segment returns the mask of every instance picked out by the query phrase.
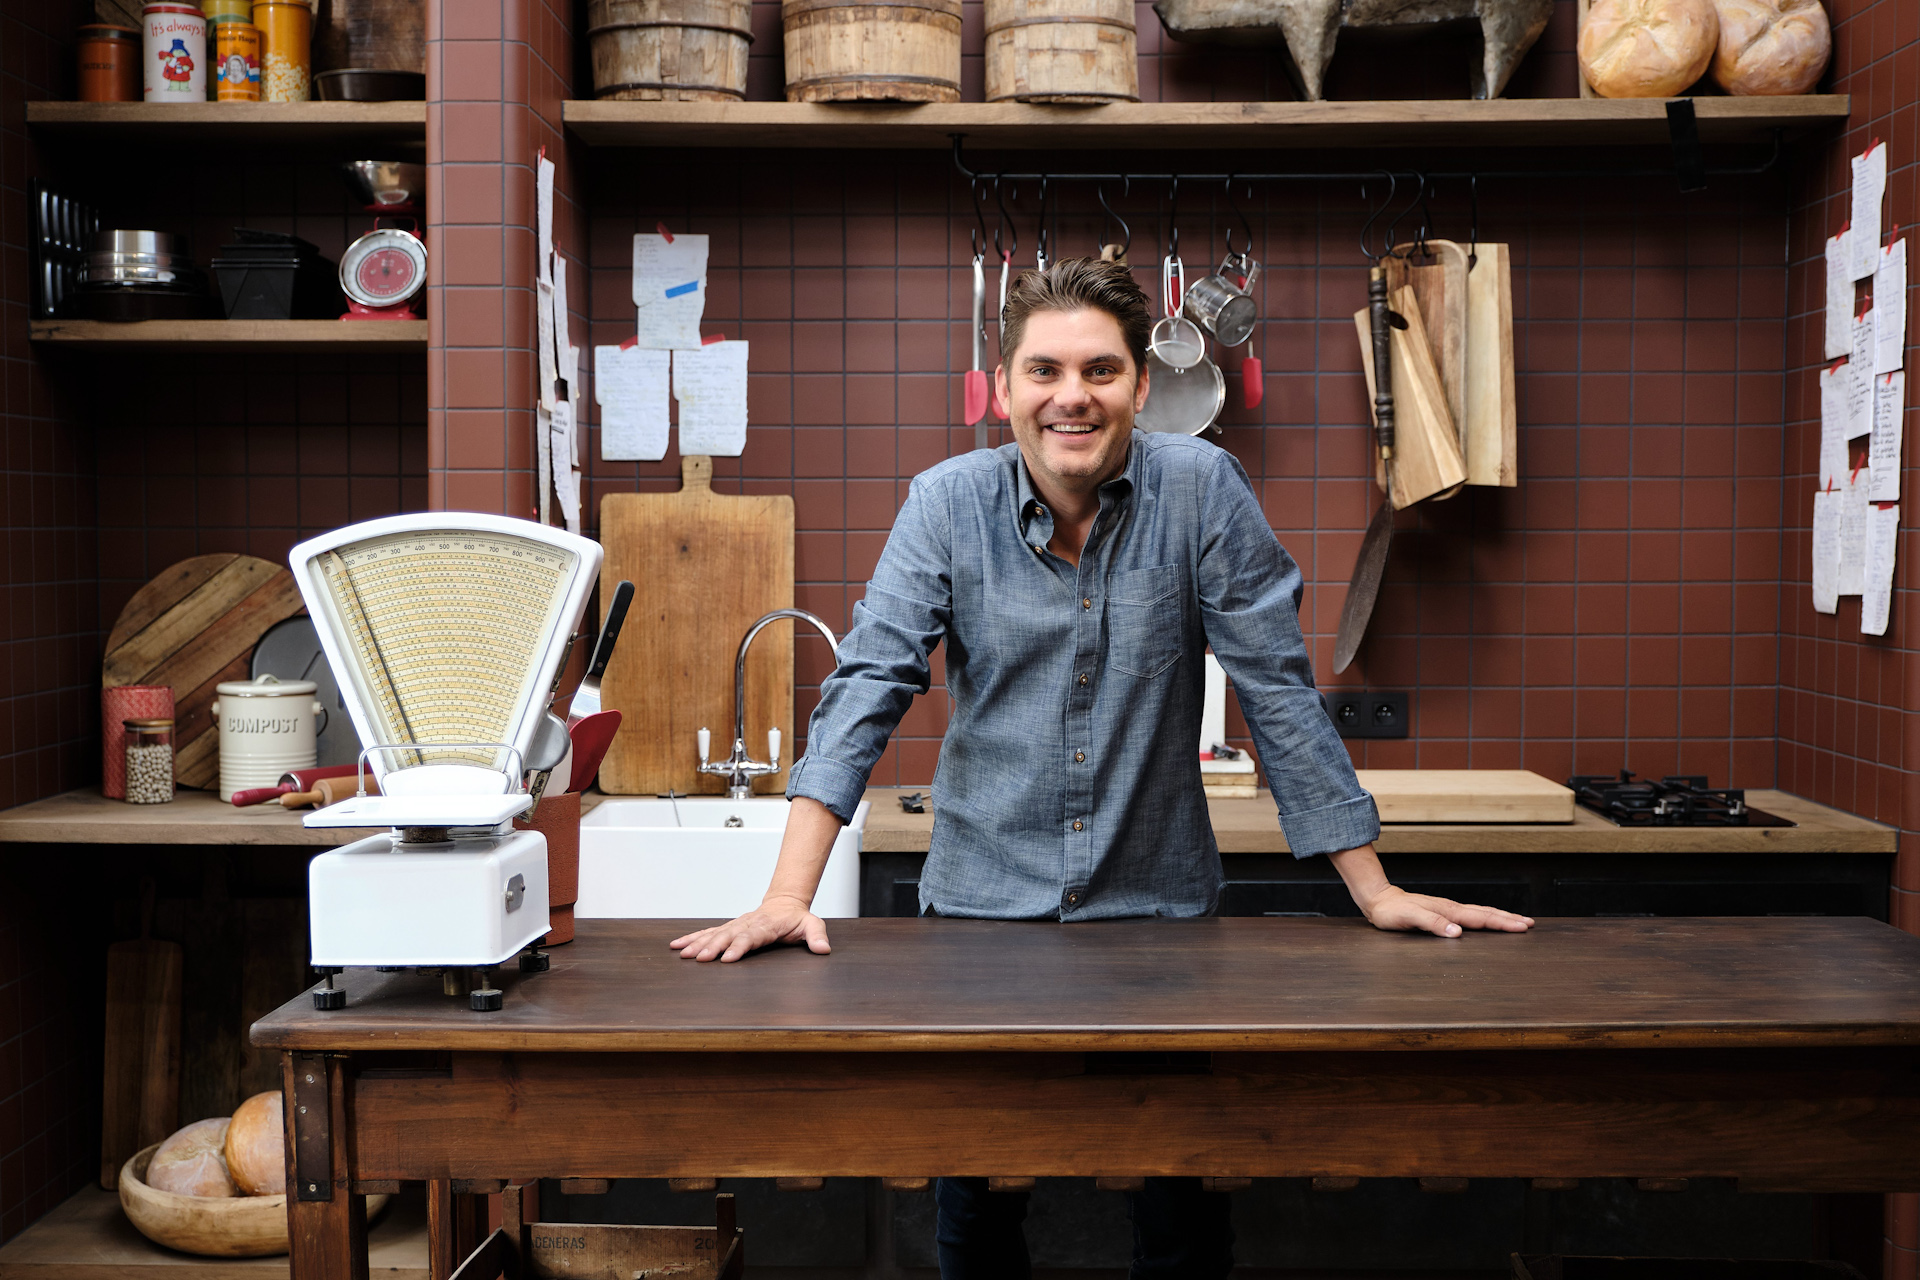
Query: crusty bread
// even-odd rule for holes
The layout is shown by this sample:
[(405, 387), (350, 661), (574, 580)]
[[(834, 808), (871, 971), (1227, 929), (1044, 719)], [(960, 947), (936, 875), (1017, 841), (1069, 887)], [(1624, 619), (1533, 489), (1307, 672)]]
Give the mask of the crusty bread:
[(1815, 86), (1830, 61), (1832, 41), (1829, 19), (1819, 0), (1714, 0), (1719, 22), (1719, 36), (1712, 67), (1713, 80), (1732, 95), (1786, 95), (1807, 93)]
[(254, 1095), (241, 1104), (234, 1114), (225, 1141), (225, 1158), (235, 1183), (243, 1195), (283, 1194), (285, 1190), (285, 1148), (281, 1092), (273, 1091)]
[(1718, 34), (1718, 20), (1712, 0), (1593, 0), (1578, 42), (1579, 67), (1596, 93), (1609, 98), (1669, 97), (1680, 93), (1702, 77), (1714, 55)]
[(155, 1152), (149, 1164), (145, 1181), (152, 1188), (174, 1194), (207, 1197), (231, 1197), (236, 1195), (236, 1188), (222, 1153), (230, 1123), (227, 1117), (196, 1121), (184, 1127), (165, 1140)]

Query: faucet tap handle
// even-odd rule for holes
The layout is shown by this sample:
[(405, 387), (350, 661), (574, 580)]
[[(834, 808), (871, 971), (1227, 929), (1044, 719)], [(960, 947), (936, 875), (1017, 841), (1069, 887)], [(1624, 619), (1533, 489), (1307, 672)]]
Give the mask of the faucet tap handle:
[(697, 740), (699, 759), (703, 766), (708, 763), (710, 751), (711, 736), (708, 728), (702, 727), (697, 732)]
[(782, 731), (776, 727), (768, 730), (769, 772), (778, 772), (780, 765), (780, 753), (782, 737)]

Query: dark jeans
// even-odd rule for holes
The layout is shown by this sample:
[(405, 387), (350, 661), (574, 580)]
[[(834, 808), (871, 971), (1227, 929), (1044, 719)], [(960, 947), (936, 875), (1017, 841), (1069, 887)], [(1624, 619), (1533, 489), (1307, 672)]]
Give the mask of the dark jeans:
[[(1143, 1191), (1128, 1193), (1128, 1213), (1134, 1229), (1134, 1259), (1129, 1272), (1130, 1280), (1223, 1280), (1233, 1267), (1229, 1195), (1202, 1191), (1198, 1177), (1149, 1177)], [(1027, 1214), (1028, 1193), (988, 1191), (986, 1178), (941, 1178), (936, 1180), (937, 1242), (942, 1280), (1028, 1280), (1030, 1265), (1022, 1224)]]

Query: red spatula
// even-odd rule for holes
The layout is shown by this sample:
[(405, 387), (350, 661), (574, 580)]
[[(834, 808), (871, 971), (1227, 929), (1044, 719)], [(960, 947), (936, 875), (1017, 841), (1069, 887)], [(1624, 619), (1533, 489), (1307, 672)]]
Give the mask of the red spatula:
[(586, 716), (570, 725), (569, 729), (572, 745), (572, 763), (568, 785), (570, 790), (583, 791), (592, 784), (603, 759), (620, 727), (622, 716), (619, 710), (607, 710)]
[(971, 347), (971, 369), (965, 374), (963, 386), (963, 425), (976, 426), (975, 448), (986, 447), (986, 431), (979, 425), (986, 414), (988, 402), (988, 387), (986, 375), (982, 368), (984, 343), (984, 309), (985, 287), (983, 254), (976, 252), (972, 263), (973, 281)]
[(1262, 403), (1264, 392), (1262, 361), (1250, 352), (1240, 365), (1240, 374), (1243, 403), (1243, 407), (1250, 410), (1258, 407)]

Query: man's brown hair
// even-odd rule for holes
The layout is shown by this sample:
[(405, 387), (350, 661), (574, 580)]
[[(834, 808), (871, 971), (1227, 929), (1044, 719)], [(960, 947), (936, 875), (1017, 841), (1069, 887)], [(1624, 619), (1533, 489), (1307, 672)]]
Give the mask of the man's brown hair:
[(1008, 361), (1019, 348), (1028, 316), (1037, 311), (1071, 312), (1090, 309), (1105, 312), (1117, 320), (1138, 372), (1145, 368), (1151, 325), (1146, 296), (1125, 264), (1084, 257), (1058, 260), (1042, 271), (1029, 269), (1021, 274), (1010, 289), (1001, 317), (1000, 334), (1001, 360)]

